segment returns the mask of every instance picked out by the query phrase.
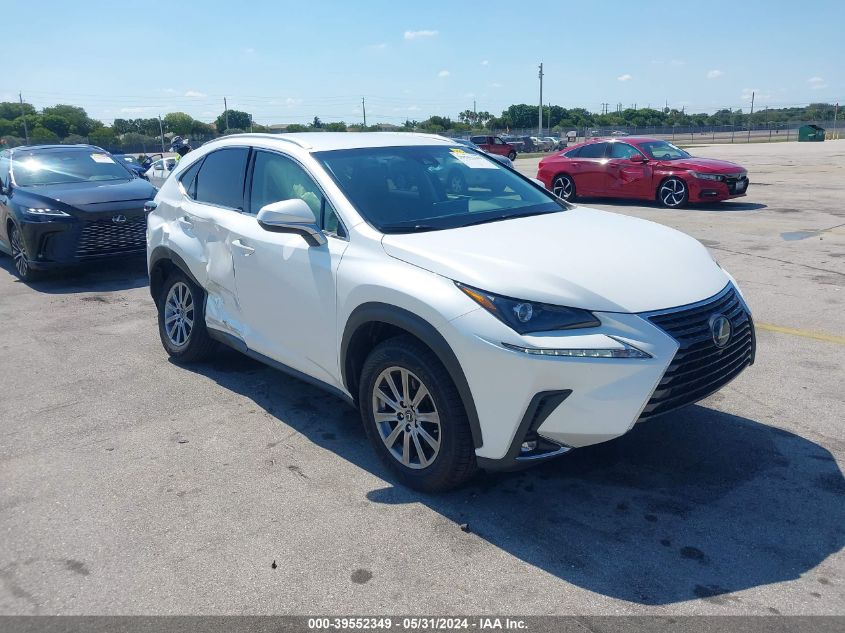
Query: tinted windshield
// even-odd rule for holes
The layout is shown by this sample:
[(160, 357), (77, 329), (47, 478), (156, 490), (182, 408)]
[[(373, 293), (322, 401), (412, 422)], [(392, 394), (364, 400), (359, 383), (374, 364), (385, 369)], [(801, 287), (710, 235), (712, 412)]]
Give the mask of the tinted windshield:
[(27, 186), (87, 182), (123, 180), (132, 179), (131, 174), (106, 153), (93, 150), (39, 151), (24, 151), (13, 153), (12, 170), (15, 184), (23, 187)]
[(411, 146), (329, 151), (314, 154), (363, 217), (382, 232), (397, 233), (454, 228), (487, 222), (565, 210), (566, 204), (483, 154), (461, 146)]
[(672, 144), (665, 141), (648, 141), (639, 143), (639, 146), (652, 158), (660, 160), (673, 160), (690, 158), (690, 154)]
[(141, 165), (136, 157), (129, 155), (119, 155), (113, 157), (117, 159), (121, 160), (128, 164)]

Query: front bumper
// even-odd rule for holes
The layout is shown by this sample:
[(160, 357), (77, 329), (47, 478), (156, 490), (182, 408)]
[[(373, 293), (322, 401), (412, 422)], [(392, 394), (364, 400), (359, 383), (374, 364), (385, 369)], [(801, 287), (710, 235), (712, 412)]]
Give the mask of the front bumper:
[[(598, 328), (522, 337), (522, 344), (545, 348), (590, 348), (615, 347), (620, 340), (649, 354), (651, 358), (581, 358), (531, 355), (505, 348), (500, 342), (511, 342), (517, 335), (481, 308), (451, 321), (454, 330), (448, 338), (461, 363), (471, 389), (481, 425), (483, 445), (475, 451), (480, 464), (487, 469), (510, 469), (578, 447), (599, 443), (621, 436), (641, 420), (695, 402), (725, 385), (753, 361), (753, 327), (747, 307), (736, 292), (728, 306), (724, 293), (734, 288), (730, 284), (725, 290), (702, 303), (660, 312), (670, 320), (657, 321), (654, 314), (595, 313), (603, 324)], [(693, 308), (691, 315), (709, 319), (713, 310), (727, 310), (737, 332), (736, 346), (715, 352), (709, 348), (700, 324), (694, 326), (693, 350), (686, 335), (672, 329), (673, 319)], [(536, 450), (520, 451), (526, 440), (538, 442)], [(714, 362), (724, 357), (724, 366)]]
[(689, 201), (694, 203), (697, 202), (716, 202), (746, 196), (750, 180), (746, 177), (740, 178), (730, 177), (723, 181), (717, 181), (705, 180), (697, 178), (691, 178), (689, 182)]
[(109, 212), (105, 214), (93, 214), (89, 217), (72, 217), (33, 221), (26, 218), (19, 219), (18, 223), (25, 246), (29, 265), (34, 270), (48, 270), (101, 259), (128, 257), (146, 254), (146, 216), (143, 211)]

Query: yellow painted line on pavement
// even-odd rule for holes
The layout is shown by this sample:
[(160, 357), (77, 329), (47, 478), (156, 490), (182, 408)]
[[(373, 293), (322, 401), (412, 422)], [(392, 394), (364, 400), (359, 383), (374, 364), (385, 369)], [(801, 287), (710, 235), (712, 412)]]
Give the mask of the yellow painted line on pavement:
[(754, 324), (756, 328), (769, 331), (803, 337), (828, 342), (845, 345), (845, 337), (819, 332), (791, 328), (758, 322)]

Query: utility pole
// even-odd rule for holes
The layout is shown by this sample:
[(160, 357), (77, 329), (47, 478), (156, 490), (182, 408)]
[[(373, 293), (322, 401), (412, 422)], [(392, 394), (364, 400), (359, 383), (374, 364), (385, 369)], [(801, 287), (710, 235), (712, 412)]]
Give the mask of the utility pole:
[(836, 132), (837, 134), (837, 121), (839, 104), (838, 101), (835, 106), (833, 125), (831, 140), (834, 140), (838, 138)]
[(164, 141), (163, 128), (162, 118), (160, 114), (159, 114), (158, 118), (160, 127), (160, 131), (161, 149), (163, 155), (165, 151), (165, 145)]
[(753, 120), (754, 105), (755, 93), (756, 92), (752, 91), (751, 110), (750, 110), (748, 130), (747, 141), (750, 142), (752, 122)]
[(225, 131), (229, 129), (229, 122), (228, 113), (227, 100), (225, 96), (224, 99), (224, 105), (225, 127)]
[(250, 128), (250, 133), (254, 132), (253, 131), (253, 119), (251, 114), (249, 114)]
[(548, 104), (549, 112), (547, 121), (548, 125), (547, 124), (549, 134), (551, 137), (551, 109), (552, 105), (551, 102)]
[(543, 120), (543, 95), (543, 65), (544, 64), (540, 63), (539, 68), (539, 72), (538, 76), (539, 80), (539, 100), (538, 123), (538, 135), (542, 136)]
[(366, 129), (367, 125), (366, 120), (366, 114), (365, 99), (366, 98), (362, 97), (362, 101), (363, 119), (363, 125)]
[(24, 110), (23, 106), (22, 93), (19, 93), (19, 98), (21, 109), (21, 113), (23, 121), (25, 134), (25, 141), (28, 146), (29, 144), (28, 127), (26, 121)]

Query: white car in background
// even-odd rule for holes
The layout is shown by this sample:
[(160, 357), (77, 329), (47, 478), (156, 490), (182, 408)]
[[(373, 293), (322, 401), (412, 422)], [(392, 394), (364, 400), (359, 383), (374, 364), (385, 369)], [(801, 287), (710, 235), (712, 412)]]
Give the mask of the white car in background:
[(165, 157), (154, 161), (144, 174), (144, 177), (157, 188), (161, 188), (167, 178), (173, 170), (178, 161), (172, 157)]
[[(695, 402), (724, 386), (755, 360), (752, 316), (733, 280), (695, 239), (667, 227), (631, 217), (571, 205), (493, 159), (439, 136), (403, 133), (309, 133), (283, 135), (233, 135), (218, 139), (185, 156), (148, 206), (148, 259), (151, 293), (157, 306), (161, 344), (177, 364), (205, 359), (219, 342), (326, 389), (357, 407), (375, 451), (403, 483), (424, 490), (445, 490), (465, 482), (479, 468), (514, 469), (625, 434), (638, 422)], [(473, 171), (472, 186), (459, 193), (449, 193), (438, 175), (445, 169)]]

